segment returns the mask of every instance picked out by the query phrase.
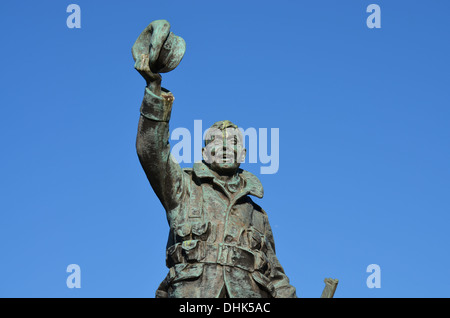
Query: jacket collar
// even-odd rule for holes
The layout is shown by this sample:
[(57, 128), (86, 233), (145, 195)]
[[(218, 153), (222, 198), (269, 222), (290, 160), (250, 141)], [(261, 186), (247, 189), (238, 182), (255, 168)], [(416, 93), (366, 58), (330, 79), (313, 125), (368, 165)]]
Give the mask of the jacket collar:
[[(242, 192), (251, 194), (259, 198), (263, 198), (264, 192), (263, 187), (260, 181), (256, 176), (249, 172), (241, 169), (239, 169), (238, 174), (243, 185), (244, 186)], [(193, 166), (193, 171), (198, 178), (207, 178), (211, 179), (217, 183), (217, 179), (211, 171), (211, 169), (203, 162), (196, 162)]]

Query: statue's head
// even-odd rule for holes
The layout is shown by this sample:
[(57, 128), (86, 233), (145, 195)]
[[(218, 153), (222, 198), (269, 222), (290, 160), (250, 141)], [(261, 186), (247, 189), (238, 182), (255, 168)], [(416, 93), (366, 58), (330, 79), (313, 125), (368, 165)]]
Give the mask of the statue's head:
[(246, 154), (246, 150), (243, 146), (243, 137), (242, 133), (235, 124), (227, 120), (214, 123), (207, 131), (205, 137), (205, 146), (202, 150), (203, 159), (209, 166), (209, 167), (220, 175), (231, 175), (235, 173), (239, 167), (240, 163), (244, 161)]

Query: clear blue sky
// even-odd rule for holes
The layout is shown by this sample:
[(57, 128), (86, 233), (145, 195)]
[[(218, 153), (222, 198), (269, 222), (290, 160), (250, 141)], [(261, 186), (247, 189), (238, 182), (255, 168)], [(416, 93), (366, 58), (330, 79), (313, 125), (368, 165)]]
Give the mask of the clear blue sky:
[[(265, 188), (265, 198), (255, 200), (267, 211), (274, 233), (278, 257), (300, 297), (320, 297), (325, 276), (341, 280), (335, 297), (450, 297), (450, 215), (450, 86), (449, 1), (323, 1), (79, 1), (6, 1), (2, 6), (0, 24), (1, 43), (0, 102), (1, 177), (0, 182), (0, 297), (151, 297), (167, 271), (164, 260), (168, 228), (163, 208), (152, 191), (138, 161), (134, 143), (145, 82), (133, 68), (131, 45), (150, 21), (158, 19), (169, 19), (173, 32), (187, 40), (187, 52), (177, 70), (163, 76), (163, 85), (175, 94), (171, 126), (193, 129), (194, 120), (201, 120), (205, 128), (217, 120), (230, 119), (241, 127), (280, 128), (280, 165), (277, 174), (259, 174), (260, 163), (242, 165), (260, 178)], [(373, 2), (381, 6), (381, 29), (368, 29), (366, 7)], [(71, 2), (81, 6), (81, 29), (68, 29), (66, 8)], [(81, 267), (81, 289), (68, 289), (66, 267), (73, 262)], [(377, 263), (381, 269), (381, 289), (368, 289), (366, 267)]]

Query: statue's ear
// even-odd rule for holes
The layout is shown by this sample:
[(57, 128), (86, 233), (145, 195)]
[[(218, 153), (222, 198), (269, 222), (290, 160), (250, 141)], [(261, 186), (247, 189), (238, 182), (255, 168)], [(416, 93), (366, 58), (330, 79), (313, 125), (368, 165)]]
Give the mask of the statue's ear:
[(206, 146), (202, 148), (202, 155), (203, 159), (205, 162), (210, 164), (212, 161), (212, 159), (209, 151), (208, 150)]
[(242, 148), (239, 158), (237, 159), (239, 163), (241, 163), (245, 161), (246, 153), (246, 148)]

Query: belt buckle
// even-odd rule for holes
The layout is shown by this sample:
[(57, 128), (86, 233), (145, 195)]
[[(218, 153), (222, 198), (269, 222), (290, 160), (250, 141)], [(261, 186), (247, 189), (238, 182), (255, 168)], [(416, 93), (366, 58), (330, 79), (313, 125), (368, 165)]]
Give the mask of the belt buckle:
[(217, 260), (216, 262), (221, 265), (229, 265), (228, 262), (229, 250), (229, 246), (222, 243), (219, 243)]

